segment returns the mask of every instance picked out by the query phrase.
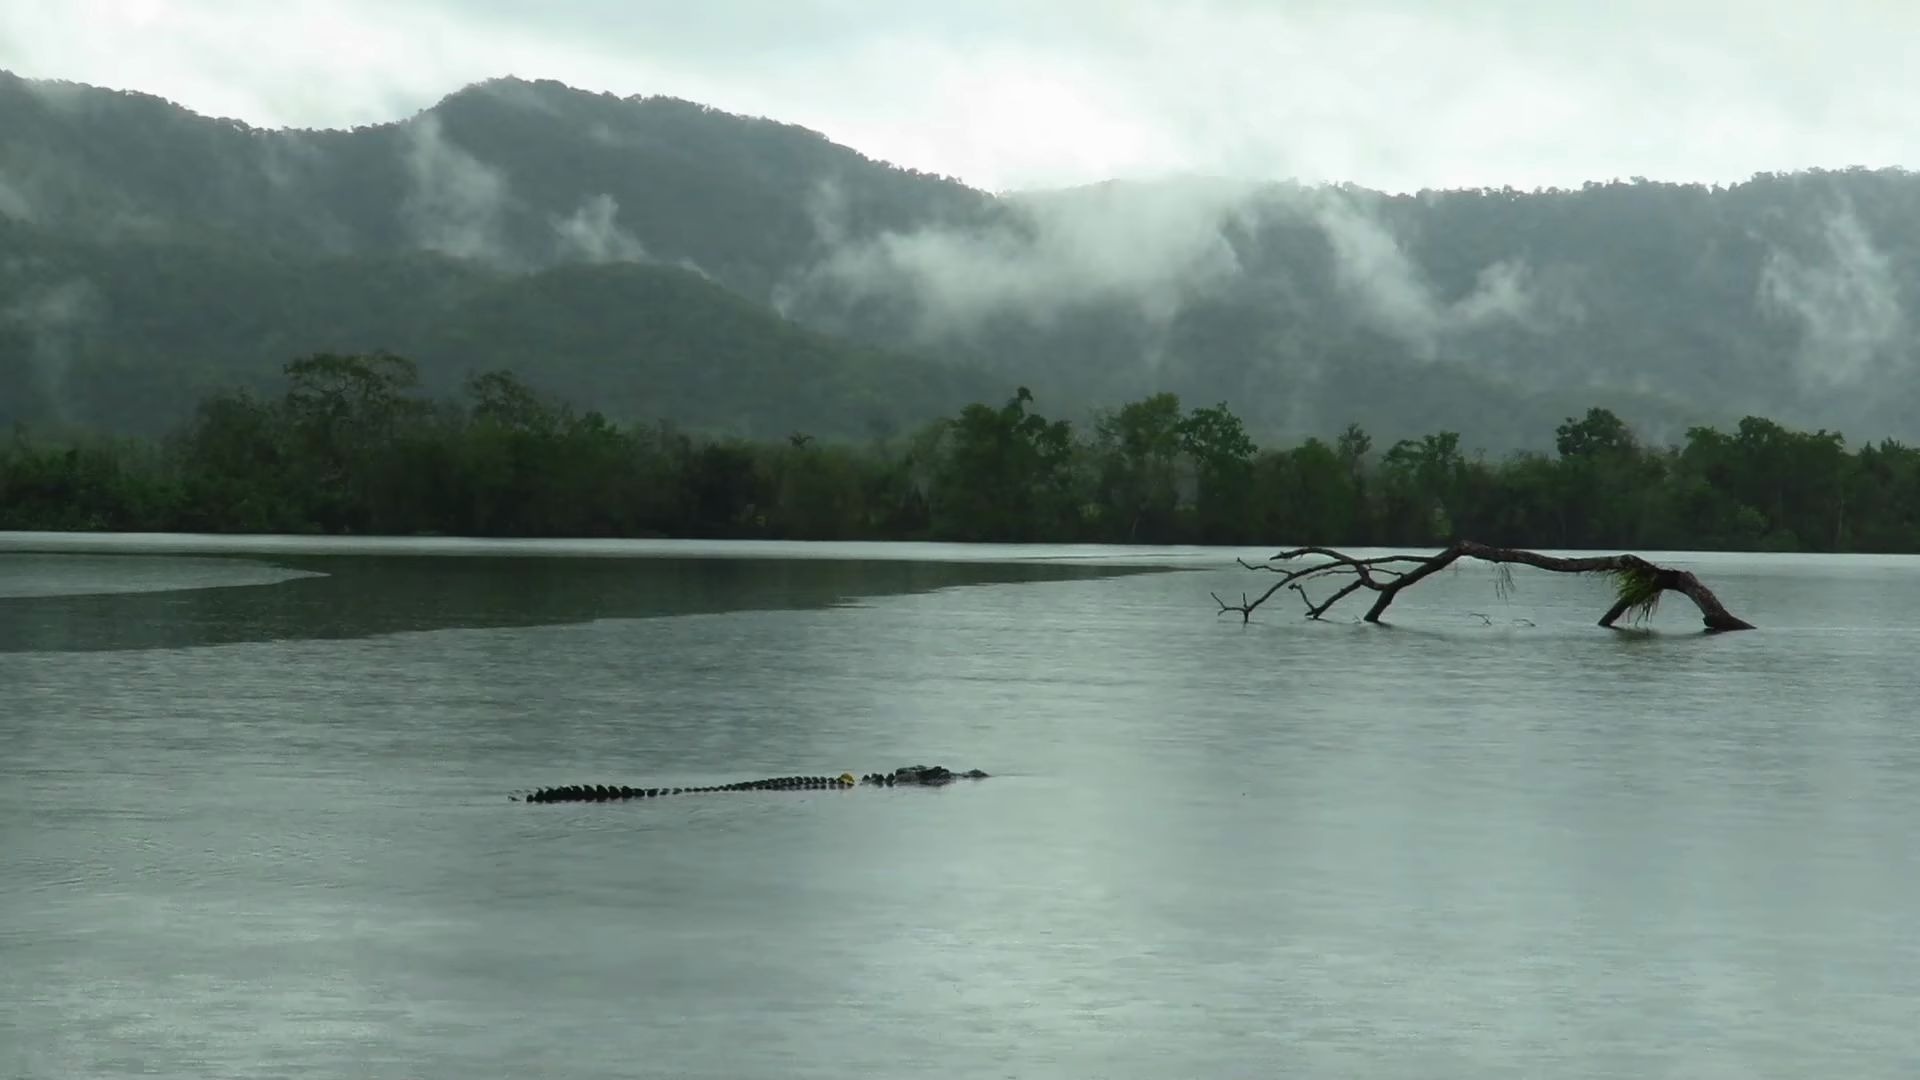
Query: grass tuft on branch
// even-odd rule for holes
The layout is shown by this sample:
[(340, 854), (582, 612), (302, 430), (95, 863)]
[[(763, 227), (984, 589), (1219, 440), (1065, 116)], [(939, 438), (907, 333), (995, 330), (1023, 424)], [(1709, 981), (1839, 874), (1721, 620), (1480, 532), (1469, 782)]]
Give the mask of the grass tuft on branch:
[(1616, 607), (1635, 624), (1643, 623), (1657, 612), (1662, 594), (1667, 587), (1657, 569), (1649, 565), (1637, 566), (1631, 565), (1603, 571), (1611, 580), (1615, 591)]

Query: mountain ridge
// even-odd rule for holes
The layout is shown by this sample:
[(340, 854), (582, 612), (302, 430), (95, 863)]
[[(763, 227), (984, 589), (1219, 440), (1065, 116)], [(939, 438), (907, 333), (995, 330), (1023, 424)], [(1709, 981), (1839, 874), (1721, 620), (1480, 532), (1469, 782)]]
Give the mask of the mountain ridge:
[[(915, 423), (960, 386), (993, 399), (1020, 383), (1074, 416), (1167, 388), (1195, 401), (1224, 400), (1264, 436), (1327, 435), (1356, 420), (1387, 438), (1449, 428), (1493, 452), (1543, 444), (1558, 420), (1594, 404), (1613, 408), (1657, 440), (1749, 413), (1876, 437), (1918, 435), (1908, 312), (1920, 298), (1920, 183), (1901, 169), (1808, 170), (1721, 186), (1612, 181), (1570, 190), (1476, 189), (1393, 194), (1356, 187), (1192, 177), (997, 194), (876, 160), (797, 123), (740, 116), (677, 98), (607, 95), (510, 75), (466, 85), (409, 117), (350, 129), (263, 129), (200, 115), (151, 95), (29, 80), (0, 74), (0, 219), (40, 230), (44, 244), (181, 246), (290, 263), (434, 255), (451, 282), (469, 265), (524, 278), (565, 266), (640, 263), (681, 268), (820, 338), (902, 395), (893, 423)], [(43, 342), (23, 348), (47, 302), (15, 299), (5, 310), (16, 366), (45, 367)], [(569, 310), (550, 291), (530, 322), (560, 336), (559, 316), (620, 326), (617, 297)], [(212, 297), (197, 300), (207, 339), (192, 348), (236, 355), (241, 348)], [(587, 369), (526, 339), (514, 365), (528, 375)], [(106, 341), (127, 337), (112, 309), (87, 314)], [(53, 287), (16, 268), (0, 276), (15, 293)], [(606, 390), (571, 376), (550, 381), (560, 394)], [(260, 297), (301, 326), (299, 299)], [(856, 432), (863, 405), (824, 406)], [(400, 314), (376, 337), (405, 338)], [(626, 278), (642, 294), (667, 280)], [(880, 379), (877, 355), (903, 375)]]

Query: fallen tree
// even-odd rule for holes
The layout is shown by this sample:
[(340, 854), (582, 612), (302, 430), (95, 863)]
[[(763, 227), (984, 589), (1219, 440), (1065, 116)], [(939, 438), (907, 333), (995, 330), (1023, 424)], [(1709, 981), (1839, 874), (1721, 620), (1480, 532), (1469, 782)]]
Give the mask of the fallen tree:
[[(1319, 619), (1340, 600), (1363, 588), (1377, 594), (1364, 619), (1375, 624), (1401, 591), (1465, 557), (1499, 564), (1506, 583), (1509, 564), (1520, 564), (1555, 572), (1605, 575), (1613, 580), (1616, 601), (1598, 623), (1609, 628), (1630, 612), (1637, 621), (1653, 613), (1663, 592), (1672, 591), (1686, 595), (1700, 610), (1707, 631), (1753, 630), (1753, 625), (1731, 614), (1711, 591), (1692, 572), (1657, 565), (1632, 554), (1584, 557), (1558, 557), (1521, 549), (1496, 547), (1461, 540), (1430, 556), (1403, 554), (1358, 558), (1324, 547), (1303, 547), (1280, 552), (1265, 563), (1238, 562), (1245, 568), (1279, 574), (1279, 580), (1254, 600), (1243, 594), (1240, 604), (1233, 604), (1212, 593), (1222, 612), (1236, 611), (1247, 621), (1254, 610), (1284, 588), (1299, 593), (1306, 604), (1308, 618)], [(1343, 577), (1351, 577), (1323, 601), (1316, 603), (1306, 592), (1307, 583)], [(1293, 566), (1285, 565), (1307, 559), (1318, 560)]]

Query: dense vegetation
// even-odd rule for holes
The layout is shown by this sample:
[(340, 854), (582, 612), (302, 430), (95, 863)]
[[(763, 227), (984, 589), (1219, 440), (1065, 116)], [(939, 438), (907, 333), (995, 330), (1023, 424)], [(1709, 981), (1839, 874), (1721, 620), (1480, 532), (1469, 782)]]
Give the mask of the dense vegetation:
[(1333, 440), (1353, 420), (1386, 443), (1440, 429), (1463, 432), (1465, 450), (1550, 449), (1554, 424), (1600, 403), (1662, 445), (1751, 413), (1794, 425), (1920, 438), (1920, 349), (1906, 314), (1920, 309), (1920, 178), (1894, 169), (1763, 175), (1726, 187), (1611, 179), (1572, 190), (1387, 193), (1285, 184), (1112, 184), (1060, 192), (995, 195), (873, 160), (802, 128), (662, 98), (623, 98), (508, 78), (465, 88), (415, 117), (349, 131), (268, 131), (197, 115), (150, 96), (0, 76), (0, 420), (152, 435), (184, 421), (201, 397), (238, 382), (262, 392), (257, 357), (388, 350), (416, 359), (424, 386), (451, 395), (471, 373), (510, 367), (542, 391), (595, 406), (620, 425), (669, 417), (689, 431), (767, 440), (802, 425), (826, 438), (908, 430), (1018, 382), (1084, 428), (1094, 412), (1166, 390), (1192, 401), (1226, 401), (1262, 441)]
[(1531, 547), (1920, 551), (1920, 451), (1887, 441), (1849, 451), (1837, 432), (1802, 433), (1750, 416), (1731, 432), (1695, 427), (1677, 447), (1644, 446), (1615, 414), (1596, 408), (1557, 427), (1554, 454), (1520, 454), (1495, 463), (1465, 454), (1453, 431), (1398, 441), (1378, 452), (1361, 428), (1284, 449), (1259, 449), (1225, 405), (1185, 408), (1174, 394), (1156, 394), (1103, 414), (1087, 430), (1041, 415), (1024, 387), (999, 406), (975, 403), (910, 435), (855, 444), (796, 433), (772, 442), (698, 438), (663, 426), (623, 426), (539, 396), (507, 371), (472, 377), (459, 400), (422, 395), (412, 363), (399, 357), (320, 354), (290, 363), (281, 395), (224, 392), (203, 400), (191, 422), (159, 441), (92, 440), (65, 445), (17, 433), (0, 447), (0, 528), (542, 536), (624, 536), (1433, 545), (1455, 537)]

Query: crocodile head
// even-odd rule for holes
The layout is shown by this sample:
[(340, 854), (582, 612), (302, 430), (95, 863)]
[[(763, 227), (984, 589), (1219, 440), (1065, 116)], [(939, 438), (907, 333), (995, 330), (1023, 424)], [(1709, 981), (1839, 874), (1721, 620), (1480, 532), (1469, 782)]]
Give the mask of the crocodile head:
[(989, 774), (977, 769), (956, 773), (943, 766), (912, 765), (899, 767), (891, 773), (875, 773), (862, 778), (863, 782), (890, 786), (905, 785), (938, 786), (962, 779), (986, 779)]

